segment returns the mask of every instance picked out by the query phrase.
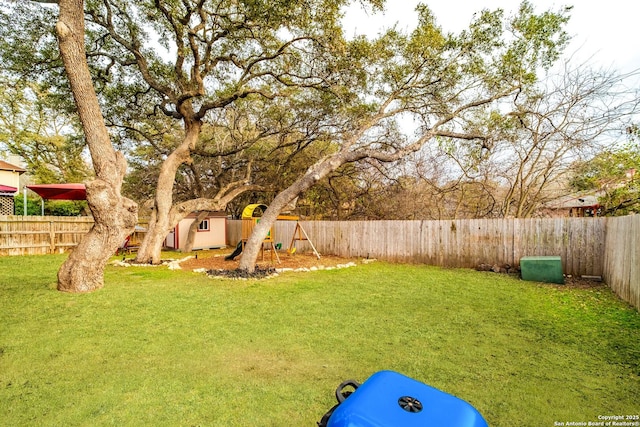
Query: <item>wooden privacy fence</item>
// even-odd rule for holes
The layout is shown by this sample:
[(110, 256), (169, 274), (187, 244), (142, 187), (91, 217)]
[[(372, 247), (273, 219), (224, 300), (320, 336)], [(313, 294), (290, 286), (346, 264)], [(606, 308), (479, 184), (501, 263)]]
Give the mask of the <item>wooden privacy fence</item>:
[(82, 237), (93, 225), (93, 218), (89, 217), (25, 216), (2, 215), (0, 219), (0, 255), (33, 255), (61, 253), (76, 246)]
[(604, 280), (619, 296), (633, 305), (640, 310), (640, 215), (635, 215), (618, 218), (612, 218), (607, 222), (604, 258)]
[[(518, 265), (522, 256), (561, 255), (564, 273), (576, 276), (601, 276), (619, 296), (640, 310), (640, 215), (624, 217), (598, 218), (493, 219), (429, 221), (351, 221), (347, 222), (319, 221), (301, 222), (315, 246), (322, 253), (351, 257), (368, 257), (396, 261), (421, 263), (449, 267), (472, 268), (482, 263)], [(295, 226), (295, 221), (277, 221), (275, 228), (275, 242), (281, 243), (286, 250), (290, 242)], [(240, 221), (227, 221), (228, 244), (235, 245), (240, 238)], [(306, 242), (296, 242), (299, 249), (311, 249)]]
[[(404, 262), (423, 263), (448, 267), (472, 268), (482, 263), (518, 265), (520, 257), (539, 255), (561, 255), (566, 274), (602, 276), (603, 272), (603, 255), (605, 243), (605, 230), (606, 218), (560, 218), (556, 219), (495, 219), (428, 221), (321, 221), (301, 222), (318, 250), (322, 252), (348, 257), (365, 257)], [(275, 229), (275, 241), (282, 243), (285, 248), (289, 245), (296, 221), (277, 221)], [(235, 244), (239, 238), (239, 221), (228, 221), (227, 234), (230, 244)], [(309, 249), (305, 242), (297, 242), (304, 249)]]

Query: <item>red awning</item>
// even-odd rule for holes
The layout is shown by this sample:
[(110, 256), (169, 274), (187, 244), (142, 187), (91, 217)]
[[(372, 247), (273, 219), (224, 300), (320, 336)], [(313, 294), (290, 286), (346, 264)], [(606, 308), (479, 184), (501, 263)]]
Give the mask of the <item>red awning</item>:
[(39, 195), (44, 199), (69, 200), (86, 200), (86, 188), (84, 184), (35, 184), (25, 186)]
[(14, 187), (2, 185), (0, 185), (0, 193), (12, 193), (10, 194), (16, 193), (18, 189)]

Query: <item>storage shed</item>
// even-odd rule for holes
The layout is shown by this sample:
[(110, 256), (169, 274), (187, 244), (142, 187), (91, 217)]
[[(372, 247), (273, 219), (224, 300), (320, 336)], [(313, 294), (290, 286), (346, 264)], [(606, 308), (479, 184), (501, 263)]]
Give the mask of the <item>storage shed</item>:
[[(212, 249), (226, 247), (226, 212), (212, 212), (200, 224), (196, 233), (192, 250)], [(186, 244), (189, 230), (191, 226), (196, 219), (198, 213), (192, 213), (180, 221), (172, 231), (167, 236), (165, 242), (165, 246), (171, 249), (183, 250)]]

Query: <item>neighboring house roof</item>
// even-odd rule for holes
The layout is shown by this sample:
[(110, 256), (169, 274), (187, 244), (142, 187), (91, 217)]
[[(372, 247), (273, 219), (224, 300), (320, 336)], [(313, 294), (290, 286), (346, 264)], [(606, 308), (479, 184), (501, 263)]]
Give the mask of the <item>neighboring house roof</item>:
[(7, 162), (2, 160), (0, 160), (0, 170), (3, 170), (15, 172), (21, 174), (26, 172), (26, 170), (20, 167)]
[(588, 207), (599, 206), (598, 196), (593, 194), (579, 195), (574, 194), (561, 197), (545, 204), (545, 208), (556, 209), (566, 209), (584, 207)]
[(44, 199), (71, 200), (86, 200), (86, 188), (85, 184), (33, 184), (25, 186), (29, 189), (35, 192)]

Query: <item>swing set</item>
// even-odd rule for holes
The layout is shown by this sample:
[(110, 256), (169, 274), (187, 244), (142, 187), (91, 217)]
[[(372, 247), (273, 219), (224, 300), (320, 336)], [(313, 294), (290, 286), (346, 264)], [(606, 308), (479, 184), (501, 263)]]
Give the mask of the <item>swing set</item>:
[[(244, 251), (244, 247), (255, 226), (259, 223), (262, 216), (268, 207), (263, 204), (251, 204), (246, 206), (242, 213), (242, 230), (241, 247)], [(317, 258), (320, 259), (320, 255), (313, 244), (311, 240), (299, 221), (299, 216), (283, 215), (279, 215), (277, 220), (296, 220), (296, 225), (287, 253), (292, 256), (296, 251), (296, 241), (308, 241)], [(271, 250), (271, 262), (273, 262), (274, 253), (278, 263), (281, 263), (277, 250), (277, 246), (274, 242), (274, 227), (272, 226), (262, 243), (261, 251), (263, 261), (265, 246)]]

